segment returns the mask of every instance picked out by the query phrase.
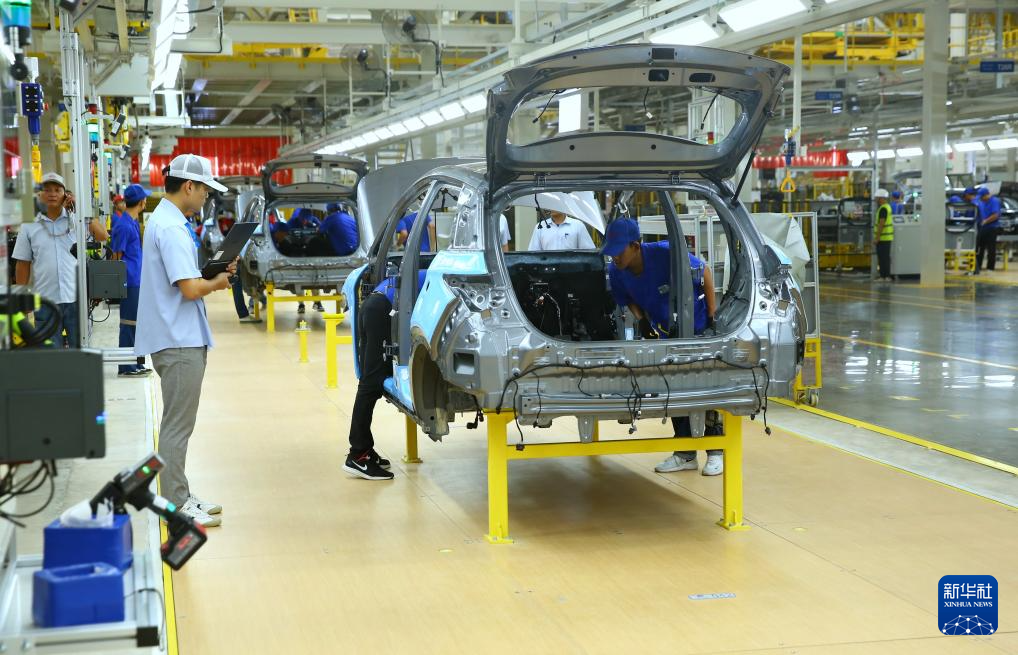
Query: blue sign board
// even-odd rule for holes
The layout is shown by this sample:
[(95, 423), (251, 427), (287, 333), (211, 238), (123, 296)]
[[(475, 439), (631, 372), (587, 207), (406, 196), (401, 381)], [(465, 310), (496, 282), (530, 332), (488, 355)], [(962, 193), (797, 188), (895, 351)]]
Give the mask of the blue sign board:
[(824, 101), (841, 102), (843, 99), (843, 91), (839, 90), (820, 90), (815, 92), (815, 101)]
[(980, 73), (992, 73), (996, 74), (1003, 73), (1011, 73), (1015, 72), (1015, 60), (982, 60), (980, 63)]

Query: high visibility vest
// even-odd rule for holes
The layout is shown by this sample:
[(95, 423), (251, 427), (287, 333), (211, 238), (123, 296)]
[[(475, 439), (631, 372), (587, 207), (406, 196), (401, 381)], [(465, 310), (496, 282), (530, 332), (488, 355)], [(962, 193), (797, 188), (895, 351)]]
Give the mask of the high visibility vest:
[[(890, 204), (882, 204), (877, 211), (877, 217), (875, 225), (875, 237), (880, 241), (893, 241), (894, 235), (894, 227), (892, 219), (892, 210)], [(887, 221), (881, 231), (880, 224), (881, 219)]]

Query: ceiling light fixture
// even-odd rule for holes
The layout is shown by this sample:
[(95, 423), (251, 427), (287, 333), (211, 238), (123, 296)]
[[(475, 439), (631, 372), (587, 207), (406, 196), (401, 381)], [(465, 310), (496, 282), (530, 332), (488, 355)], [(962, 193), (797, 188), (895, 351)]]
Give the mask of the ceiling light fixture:
[(980, 141), (972, 142), (958, 143), (954, 144), (954, 150), (958, 152), (971, 152), (984, 151), (985, 147), (984, 143)]
[(431, 110), (420, 115), (419, 117), (428, 127), (437, 125), (445, 121), (442, 115), (437, 110)]
[(402, 125), (407, 128), (408, 131), (412, 132), (424, 129), (426, 126), (424, 122), (420, 118), (416, 117), (413, 117), (402, 121)]
[(1018, 148), (1018, 138), (1003, 138), (1001, 139), (991, 139), (986, 142), (991, 150), (1001, 150), (1005, 149)]
[(745, 30), (802, 12), (806, 11), (806, 6), (799, 0), (742, 0), (719, 9), (719, 16), (736, 32)]
[(669, 44), (694, 46), (702, 44), (720, 37), (720, 33), (705, 17), (696, 17), (651, 35), (650, 42), (657, 44)]
[(487, 101), (486, 97), (482, 92), (474, 95), (468, 96), (460, 101), (461, 103), (468, 113), (474, 113), (486, 109), (487, 105)]
[(438, 111), (445, 120), (453, 120), (461, 118), (465, 115), (465, 111), (459, 102), (453, 102), (439, 108)]
[(921, 147), (909, 147), (907, 148), (901, 148), (896, 151), (899, 157), (907, 158), (921, 156), (923, 155), (923, 151)]

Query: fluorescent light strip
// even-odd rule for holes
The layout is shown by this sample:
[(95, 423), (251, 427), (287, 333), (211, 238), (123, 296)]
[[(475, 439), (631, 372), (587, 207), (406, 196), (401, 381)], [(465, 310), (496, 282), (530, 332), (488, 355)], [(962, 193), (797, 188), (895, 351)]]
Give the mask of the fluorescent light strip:
[(721, 34), (703, 17), (697, 17), (654, 34), (650, 37), (650, 41), (656, 44), (699, 45), (718, 38)]
[(443, 118), (447, 120), (454, 120), (465, 116), (466, 112), (460, 104), (459, 102), (453, 102), (439, 108), (438, 111)]
[(445, 120), (439, 112), (435, 110), (431, 110), (420, 115), (419, 118), (429, 127), (439, 124), (445, 121)]
[(895, 151), (892, 149), (887, 149), (883, 150), (877, 150), (877, 158), (878, 160), (894, 158), (895, 156)]
[(986, 142), (991, 150), (998, 150), (1018, 148), (1018, 138), (1004, 138), (1000, 139), (991, 139)]
[(422, 130), (426, 127), (425, 123), (418, 117), (413, 117), (403, 121), (402, 124), (405, 127), (411, 132)]
[(487, 105), (487, 100), (485, 95), (480, 93), (461, 99), (461, 103), (468, 113), (474, 113), (486, 109)]
[(405, 126), (402, 122), (394, 122), (388, 126), (389, 131), (395, 136), (401, 136), (407, 134), (409, 130)]
[(923, 151), (921, 147), (910, 147), (908, 148), (901, 148), (896, 151), (898, 156), (906, 158), (919, 156), (923, 156)]
[(985, 147), (984, 143), (980, 141), (975, 142), (956, 143), (953, 147), (956, 152), (969, 152), (984, 151)]
[(388, 128), (383, 126), (375, 130), (375, 135), (379, 136), (380, 140), (391, 139), (394, 135)]
[(739, 32), (806, 11), (806, 6), (799, 0), (743, 0), (719, 9), (719, 15), (729, 26), (734, 31)]

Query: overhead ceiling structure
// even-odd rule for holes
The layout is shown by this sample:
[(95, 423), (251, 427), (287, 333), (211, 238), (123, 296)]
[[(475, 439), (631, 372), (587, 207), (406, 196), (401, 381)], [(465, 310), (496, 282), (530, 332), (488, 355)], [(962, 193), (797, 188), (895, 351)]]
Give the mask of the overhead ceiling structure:
[[(94, 53), (94, 78), (103, 81), (103, 94), (138, 98), (135, 117), (180, 132), (181, 126), (291, 136), (298, 152), (351, 147), (354, 137), (373, 133), (373, 149), (399, 143), (420, 132), (480, 121), (484, 111), (477, 98), (512, 66), (573, 48), (646, 40), (736, 49), (792, 63), (796, 34), (803, 34), (802, 129), (861, 146), (859, 124), (879, 121), (881, 127), (910, 127), (921, 102), (922, 17), (913, 0), (528, 0), (297, 0), (284, 7), (262, 0), (113, 0), (86, 5), (75, 24), (85, 47)], [(983, 48), (992, 54), (1003, 45), (1014, 59), (1018, 40), (1015, 12), (988, 1), (985, 8), (955, 0), (951, 6), (962, 18), (960, 32), (952, 31), (951, 97), (980, 99), (978, 103), (958, 102), (948, 109), (949, 127), (989, 131), (1014, 118), (1013, 96), (997, 77), (970, 74)], [(33, 20), (42, 50), (58, 59), (59, 43), (47, 5), (35, 2)], [(832, 113), (831, 103), (813, 99), (817, 90), (839, 88), (857, 98), (851, 112)], [(776, 135), (791, 121), (792, 95), (788, 92), (772, 131)], [(431, 111), (442, 119), (417, 131), (404, 127)], [(654, 112), (658, 119), (684, 125), (685, 115), (661, 107)], [(619, 111), (638, 111), (639, 98), (612, 98)], [(152, 87), (174, 102), (140, 102)], [(164, 111), (177, 106), (185, 108), (179, 120), (166, 119)]]

